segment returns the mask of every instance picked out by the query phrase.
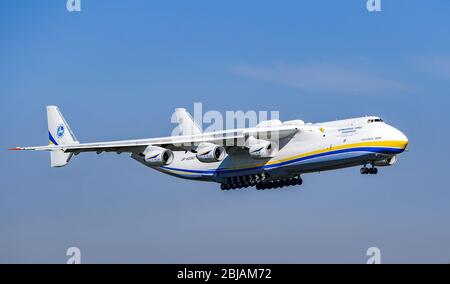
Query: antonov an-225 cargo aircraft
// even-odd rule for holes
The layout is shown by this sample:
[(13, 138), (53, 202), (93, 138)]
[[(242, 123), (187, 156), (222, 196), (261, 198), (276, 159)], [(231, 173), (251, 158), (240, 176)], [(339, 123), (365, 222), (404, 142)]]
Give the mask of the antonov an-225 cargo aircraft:
[(203, 132), (185, 109), (175, 109), (180, 135), (159, 138), (93, 143), (79, 143), (59, 110), (56, 106), (47, 106), (49, 146), (31, 147), (18, 147), (10, 150), (27, 150), (50, 151), (51, 167), (64, 167), (73, 156), (85, 152), (95, 152), (99, 154), (103, 152), (129, 153), (132, 158), (145, 165), (161, 172), (178, 177), (204, 181), (213, 181), (221, 184), (221, 189), (226, 190), (254, 186), (258, 189), (280, 188), (286, 186), (301, 185), (301, 174), (358, 166), (363, 166), (360, 170), (361, 174), (377, 174), (377, 167), (394, 165), (397, 160), (396, 156), (404, 151), (408, 144), (408, 139), (401, 131), (383, 122), (381, 118), (372, 116), (318, 123), (305, 123), (301, 120), (284, 121), (272, 120), (260, 122), (256, 127), (212, 132)]

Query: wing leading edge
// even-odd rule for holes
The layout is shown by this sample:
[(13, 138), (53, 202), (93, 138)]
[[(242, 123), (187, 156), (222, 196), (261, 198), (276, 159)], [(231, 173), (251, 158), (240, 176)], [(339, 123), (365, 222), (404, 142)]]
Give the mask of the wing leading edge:
[(293, 137), (303, 126), (299, 125), (282, 125), (220, 131), (214, 132), (201, 132), (201, 128), (196, 128), (191, 125), (188, 125), (196, 131), (188, 131), (189, 135), (163, 137), (146, 139), (113, 141), (90, 143), (81, 143), (77, 141), (70, 127), (57, 107), (53, 106), (47, 107), (48, 126), (48, 130), (50, 145), (46, 146), (26, 147), (17, 147), (9, 150), (22, 150), (51, 151), (51, 163), (52, 167), (60, 167), (66, 165), (72, 156), (84, 152), (95, 152), (99, 154), (103, 152), (112, 152), (121, 153), (125, 152), (137, 154), (144, 152), (148, 146), (157, 146), (174, 150), (181, 150), (190, 151), (196, 146), (204, 142), (216, 144), (227, 148), (234, 147), (244, 148), (249, 137), (269, 140)]

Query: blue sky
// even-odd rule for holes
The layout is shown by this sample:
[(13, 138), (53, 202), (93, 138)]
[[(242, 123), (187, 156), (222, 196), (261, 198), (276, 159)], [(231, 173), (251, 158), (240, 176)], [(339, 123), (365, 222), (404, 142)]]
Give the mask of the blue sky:
[[(82, 13), (67, 13), (65, 0), (25, 1), (2, 1), (0, 5), (0, 115), (4, 123), (0, 135), (0, 148), (4, 150), (0, 160), (0, 262), (65, 263), (65, 250), (72, 245), (80, 248), (83, 262), (215, 263), (234, 262), (281, 263), (366, 262), (366, 249), (375, 245), (381, 249), (383, 262), (450, 262), (450, 185), (446, 178), (447, 160), (443, 153), (449, 138), (448, 113), (450, 80), (450, 1), (382, 0), (382, 13), (368, 13), (365, 0), (341, 1), (155, 1), (82, 0)], [(410, 141), (410, 151), (401, 156), (395, 167), (381, 169), (377, 176), (361, 176), (358, 168), (305, 175), (303, 187), (276, 191), (243, 190), (223, 192), (214, 184), (184, 181), (152, 171), (124, 155), (79, 155), (64, 169), (50, 169), (48, 153), (18, 153), (5, 150), (14, 146), (47, 144), (46, 105), (58, 105), (80, 141), (87, 142), (169, 135), (174, 126), (169, 119), (175, 107), (185, 107), (192, 111), (194, 102), (202, 102), (204, 110), (278, 110), (282, 120), (297, 119), (320, 121), (374, 114), (405, 132)]]

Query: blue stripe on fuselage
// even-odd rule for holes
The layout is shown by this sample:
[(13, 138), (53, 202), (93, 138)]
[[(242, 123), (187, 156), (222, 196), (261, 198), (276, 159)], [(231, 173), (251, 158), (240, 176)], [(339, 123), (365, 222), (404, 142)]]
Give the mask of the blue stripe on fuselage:
[(360, 151), (387, 154), (396, 154), (400, 153), (404, 150), (397, 148), (377, 147), (357, 147), (353, 148), (331, 151), (327, 152), (308, 156), (295, 159), (274, 164), (255, 167), (239, 169), (231, 169), (229, 170), (225, 169), (201, 170), (196, 170), (184, 169), (168, 167), (162, 166), (163, 169), (179, 171), (190, 173), (208, 174), (221, 173), (227, 173), (253, 170), (274, 168), (298, 162), (325, 156), (343, 153), (352, 152), (358, 152)]

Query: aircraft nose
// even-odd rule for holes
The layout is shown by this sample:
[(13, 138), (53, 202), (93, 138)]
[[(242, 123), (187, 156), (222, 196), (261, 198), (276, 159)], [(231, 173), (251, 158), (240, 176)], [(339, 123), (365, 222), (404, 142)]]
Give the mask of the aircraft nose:
[(395, 140), (397, 140), (400, 144), (403, 149), (407, 149), (406, 148), (409, 142), (407, 136), (399, 130), (397, 129), (395, 129), (395, 136), (396, 136)]

